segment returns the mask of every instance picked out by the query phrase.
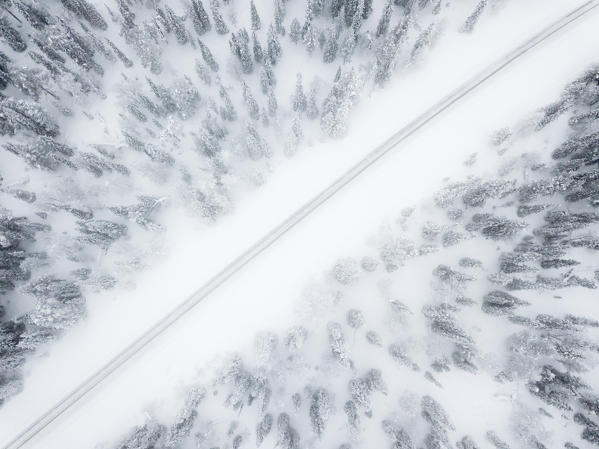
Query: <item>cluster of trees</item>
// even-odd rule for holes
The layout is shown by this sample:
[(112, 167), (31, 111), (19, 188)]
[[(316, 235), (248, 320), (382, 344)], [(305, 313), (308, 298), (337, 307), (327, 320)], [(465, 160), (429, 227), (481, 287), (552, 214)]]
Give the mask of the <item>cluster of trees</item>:
[[(257, 447), (270, 442), (289, 449), (318, 444), (347, 448), (372, 445), (372, 441), (380, 441), (376, 428), (393, 448), (450, 448), (471, 449), (479, 447), (575, 447), (579, 444), (599, 445), (599, 403), (590, 376), (598, 344), (595, 331), (599, 324), (591, 309), (587, 317), (554, 310), (554, 300), (573, 301), (577, 293), (598, 288), (599, 274), (596, 257), (599, 222), (596, 197), (596, 121), (587, 119), (599, 96), (596, 70), (567, 87), (560, 114), (570, 114), (570, 135), (552, 153), (544, 165), (533, 157), (523, 159), (495, 179), (471, 179), (446, 185), (432, 200), (437, 210), (429, 215), (425, 206), (415, 220), (412, 208), (401, 212), (397, 231), (378, 240), (378, 257), (342, 258), (334, 265), (324, 284), (336, 301), (319, 309), (319, 317), (289, 329), (286, 335), (260, 334), (257, 356), (235, 357), (212, 384), (214, 392), (212, 403), (201, 402), (195, 416), (227, 416), (228, 407), (236, 412), (232, 422), (222, 426), (197, 420), (180, 439), (206, 446), (239, 446), (247, 435), (255, 433)], [(511, 429), (481, 429), (486, 441), (478, 441), (460, 431), (461, 420), (454, 420), (435, 393), (455, 384), (461, 370), (469, 386), (471, 375), (486, 377), (490, 382), (511, 383), (526, 393), (517, 398), (507, 419), (512, 421)], [(408, 296), (415, 292), (404, 287), (402, 277), (394, 288), (380, 282), (379, 273), (391, 278), (401, 275), (415, 257), (430, 265), (431, 283), (420, 282), (418, 298), (408, 304), (394, 298), (392, 292)], [(477, 260), (464, 253), (455, 268), (439, 259), (456, 261), (456, 250), (444, 251), (449, 230), (481, 247), (487, 240), (500, 249)], [(138, 448), (139, 434), (156, 435), (156, 424), (148, 424), (134, 431), (119, 447)], [(486, 332), (500, 332), (505, 348), (488, 347)], [(543, 430), (542, 420), (553, 427), (568, 426), (568, 434), (552, 437)], [(553, 105), (541, 111), (538, 132), (550, 125), (547, 116), (556, 113)], [(160, 435), (152, 440), (158, 448), (173, 431), (162, 425)], [(515, 143), (510, 132), (496, 142), (499, 147)], [(536, 290), (534, 312), (526, 300), (527, 290)], [(490, 364), (481, 348), (496, 354)], [(458, 402), (464, 390), (448, 392)], [(525, 178), (519, 168), (535, 165)], [(454, 371), (451, 382), (445, 383), (445, 373)], [(411, 382), (411, 376), (421, 376), (422, 382)], [(424, 320), (415, 317), (419, 306)], [(379, 421), (378, 427), (364, 424)], [(371, 351), (383, 351), (370, 358)], [(377, 395), (389, 396), (378, 402)], [(377, 367), (367, 365), (376, 359)]]
[[(406, 63), (431, 44), (441, 13), (450, 7), (449, 2), (390, 0), (378, 5), (369, 0), (307, 0), (302, 8), (282, 0), (275, 0), (270, 18), (261, 2), (249, 2), (249, 22), (245, 27), (237, 23), (237, 5), (217, 0), (189, 0), (179, 8), (167, 2), (112, 0), (101, 5), (89, 0), (62, 0), (51, 6), (31, 0), (10, 0), (0, 10), (0, 159), (2, 166), (40, 181), (29, 187), (14, 176), (0, 188), (0, 321), (3, 326), (0, 344), (0, 401), (18, 390), (19, 367), (26, 352), (77, 322), (85, 313), (85, 294), (91, 289), (112, 288), (123, 271), (109, 261), (119, 258), (134, 267), (140, 262), (121, 248), (125, 241), (140, 249), (150, 233), (161, 231), (160, 210), (175, 203), (213, 221), (230, 209), (229, 183), (245, 177), (250, 168), (260, 171), (280, 146), (288, 156), (297, 152), (309, 133), (319, 132), (331, 137), (342, 137), (349, 129), (351, 111), (364, 87), (385, 84), (393, 75), (397, 65)], [(306, 52), (318, 73), (334, 65), (335, 76), (325, 80), (305, 70), (298, 73), (292, 60), (297, 52)], [(487, 5), (482, 1), (463, 25), (470, 31)], [(283, 92), (279, 80), (289, 76), (297, 77), (294, 91)], [(28, 313), (14, 312), (26, 308), (10, 306), (25, 296), (31, 300)], [(89, 127), (103, 131), (100, 137), (86, 131)], [(11, 213), (15, 200), (20, 202), (17, 216)], [(94, 262), (106, 255), (106, 266)], [(192, 70), (179, 61), (193, 61)], [(172, 54), (182, 55), (174, 65)]]
[[(567, 87), (561, 99), (542, 110), (536, 128), (540, 133), (560, 115), (569, 113), (570, 136), (552, 152), (550, 161), (541, 167), (536, 165), (535, 175), (522, 182), (501, 180), (485, 182), (478, 180), (450, 185), (435, 198), (437, 205), (449, 211), (457, 207), (464, 208), (459, 216), (460, 223), (469, 215), (471, 221), (464, 227), (470, 232), (488, 239), (513, 241), (523, 232), (527, 233), (511, 248), (501, 253), (497, 261), (498, 272), (487, 279), (497, 285), (482, 297), (481, 310), (487, 314), (509, 320), (524, 329), (509, 336), (507, 345), (509, 357), (504, 370), (498, 374), (498, 381), (523, 381), (531, 394), (570, 417), (583, 427), (580, 438), (596, 445), (598, 440), (597, 424), (593, 420), (596, 393), (583, 380), (590, 348), (595, 344), (585, 329), (599, 326), (593, 317), (566, 315), (562, 317), (551, 314), (551, 298), (554, 290), (588, 289), (595, 290), (599, 285), (599, 270), (589, 261), (595, 258), (598, 216), (596, 198), (597, 156), (595, 126), (591, 118), (593, 106), (599, 97), (596, 71), (592, 70)], [(523, 310), (530, 304), (511, 292), (536, 290), (542, 293), (544, 313), (531, 316)], [(502, 209), (516, 220), (476, 211), (487, 209), (494, 198), (514, 201), (505, 203)], [(502, 133), (505, 137), (495, 143), (501, 147), (514, 144), (511, 133)], [(495, 433), (487, 433), (487, 439), (494, 444), (506, 444)], [(538, 164), (535, 158), (525, 164)], [(476, 266), (465, 261), (464, 267)], [(533, 439), (530, 444), (543, 444)], [(569, 442), (565, 447), (577, 447)]]

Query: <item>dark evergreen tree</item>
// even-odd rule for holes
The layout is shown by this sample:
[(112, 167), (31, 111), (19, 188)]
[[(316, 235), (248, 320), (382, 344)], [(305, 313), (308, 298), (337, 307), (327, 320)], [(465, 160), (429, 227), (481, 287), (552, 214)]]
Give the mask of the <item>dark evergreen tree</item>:
[(172, 32), (173, 30), (172, 24), (166, 12), (160, 7), (156, 7), (155, 12), (154, 21), (154, 25), (159, 29), (162, 34), (167, 34)]
[(307, 0), (305, 14), (305, 21), (310, 22), (314, 19), (315, 15), (315, 5), (314, 0)]
[(401, 21), (385, 39), (383, 43), (377, 52), (377, 61), (375, 77), (375, 83), (382, 84), (389, 79), (395, 67), (396, 56), (402, 43), (403, 43), (406, 38), (409, 26), (409, 22), (407, 19)]
[(407, 15), (411, 13), (414, 7), (415, 1), (417, 0), (394, 0), (394, 4), (404, 9), (404, 13)]
[(336, 58), (338, 49), (337, 38), (336, 33), (332, 30), (330, 30), (328, 36), (327, 40), (324, 46), (323, 53), (323, 62), (328, 64), (334, 62)]
[(353, 70), (352, 71), (340, 74), (339, 79), (335, 82), (322, 107), (321, 124), (323, 131), (332, 137), (338, 137), (344, 135), (347, 129), (347, 120), (349, 111), (356, 100), (358, 92), (357, 84), (358, 82), (357, 76)]
[(211, 30), (211, 23), (208, 15), (203, 5), (201, 0), (191, 0), (191, 15), (193, 24), (196, 31), (198, 35), (202, 35), (207, 32)]
[(411, 53), (411, 59), (416, 60), (425, 50), (431, 46), (434, 38), (435, 32), (435, 23), (431, 23), (427, 28), (423, 30), (417, 38)]
[(310, 417), (313, 431), (319, 436), (321, 436), (325, 429), (332, 408), (330, 394), (324, 388), (318, 388), (312, 395), (310, 409)]
[(105, 30), (107, 29), (107, 23), (97, 9), (86, 0), (61, 0), (61, 3), (68, 9), (91, 24), (93, 27)]
[(263, 66), (261, 70), (260, 77), (261, 90), (265, 94), (273, 89), (276, 85), (276, 78), (271, 65), (269, 58), (266, 58), (264, 62)]
[(363, 19), (364, 4), (364, 0), (358, 0), (358, 2), (355, 13), (354, 13), (351, 24), (351, 30), (352, 28), (354, 34), (357, 36), (358, 32), (362, 25), (364, 18)]
[(103, 75), (103, 69), (94, 60), (94, 51), (86, 39), (72, 28), (65, 24), (62, 25), (65, 31), (64, 39), (60, 40), (60, 45), (57, 49), (62, 50), (81, 67), (86, 70), (93, 70), (100, 75)]
[(286, 144), (285, 149), (286, 155), (291, 156), (295, 154), (300, 143), (304, 137), (304, 133), (302, 127), (301, 117), (298, 112), (294, 117), (292, 121), (291, 127)]
[[(240, 58), (243, 73), (248, 74), (252, 73), (254, 68), (254, 64), (252, 54), (249, 49), (248, 40), (242, 37), (239, 41), (240, 42), (239, 49), (239, 60)], [(247, 36), (247, 31), (244, 35)]]
[(27, 45), (17, 30), (13, 28), (9, 21), (6, 17), (0, 17), (0, 35), (12, 49), (16, 52), (23, 52), (27, 49)]
[(364, 0), (364, 3), (362, 11), (362, 17), (365, 21), (372, 14), (373, 8), (372, 6), (373, 0)]
[(302, 77), (299, 72), (297, 75), (296, 87), (295, 92), (293, 97), (292, 106), (293, 110), (298, 112), (302, 112), (306, 111), (307, 105), (307, 100), (303, 90)]
[(253, 72), (254, 65), (253, 60), (249, 48), (249, 37), (244, 28), (237, 33), (233, 33), (229, 43), (232, 53), (237, 56), (240, 61), (243, 73), (249, 74)]
[(302, 40), (309, 54), (311, 54), (314, 50), (316, 46), (316, 38), (313, 26), (312, 26), (311, 22), (306, 22), (302, 30)]
[(203, 59), (206, 64), (213, 71), (218, 73), (219, 67), (218, 63), (215, 60), (209, 48), (199, 39), (198, 40)]
[(249, 156), (251, 160), (256, 160), (260, 159), (268, 154), (268, 150), (265, 143), (252, 123), (248, 122), (247, 128), (246, 143), (246, 148)]
[(37, 103), (23, 100), (15, 100), (10, 98), (0, 99), (0, 134), (6, 134), (13, 135), (17, 130), (24, 129), (28, 130), (40, 136), (51, 137), (57, 137), (59, 134), (59, 127), (52, 119), (47, 112), (42, 109)]
[(54, 21), (46, 10), (41, 8), (39, 5), (30, 4), (20, 1), (15, 4), (21, 13), (31, 25), (34, 28), (40, 31), (44, 29)]
[(255, 4), (253, 0), (251, 0), (250, 4), (251, 12), (251, 28), (253, 31), (257, 31), (261, 29), (261, 21), (256, 8)]
[(292, 42), (297, 43), (301, 37), (301, 26), (297, 18), (294, 18), (290, 26), (290, 33), (289, 35)]
[(283, 23), (285, 15), (285, 5), (284, 0), (275, 0), (274, 26), (277, 33), (283, 36), (286, 34), (285, 27), (284, 29)]
[(133, 66), (133, 62), (109, 39), (105, 39), (111, 48), (125, 67), (129, 68)]
[(262, 125), (266, 128), (270, 126), (270, 119), (267, 110), (263, 107), (261, 111)]
[(391, 17), (393, 11), (392, 0), (388, 0), (378, 24), (375, 35), (378, 37), (385, 35), (388, 31)]
[(279, 39), (276, 33), (273, 24), (269, 28), (267, 40), (267, 47), (268, 57), (271, 63), (274, 65), (280, 60), (282, 51)]
[(258, 63), (262, 63), (264, 59), (264, 52), (261, 45), (259, 40), (255, 32), (252, 35), (254, 60)]
[(217, 136), (210, 130), (205, 127), (203, 127), (200, 132), (198, 137), (196, 140), (196, 145), (199, 152), (209, 158), (214, 159), (218, 156), (221, 151), (221, 147)]
[(245, 82), (242, 84), (243, 90), (243, 96), (248, 112), (249, 116), (254, 120), (259, 120), (259, 107), (257, 102), (252, 94), (250, 89)]
[(101, 220), (92, 219), (88, 220), (82, 220), (77, 223), (79, 225), (80, 239), (93, 245), (96, 245), (105, 250), (109, 248), (116, 241), (123, 236), (127, 234), (128, 229), (126, 225), (106, 220)]
[(10, 62), (10, 58), (0, 51), (0, 90), (5, 90), (8, 85), (11, 79), (9, 66)]
[(218, 34), (226, 34), (230, 31), (224, 20), (221, 14), (220, 10), (220, 6), (218, 0), (211, 0), (211, 10), (214, 22), (215, 28)]
[(345, 0), (331, 0), (330, 12), (333, 18), (339, 17), (338, 16), (344, 6)]
[(123, 27), (127, 30), (132, 30), (136, 28), (135, 19), (135, 14), (131, 11), (128, 3), (124, 0), (118, 0), (119, 11), (123, 20)]
[(326, 33), (324, 29), (323, 30), (322, 28), (318, 34), (318, 39), (317, 39), (319, 48), (322, 52), (323, 50), (327, 40), (326, 35)]
[(314, 84), (309, 91), (307, 104), (306, 113), (308, 119), (312, 120), (318, 118), (319, 114), (319, 111), (317, 103), (317, 94), (318, 90)]
[(350, 61), (356, 46), (356, 42), (357, 38), (353, 30), (346, 34), (345, 38), (343, 41), (340, 51), (342, 57), (345, 63), (347, 63)]
[(350, 27), (354, 21), (354, 16), (357, 14), (362, 15), (362, 10), (361, 5), (363, 8), (363, 0), (345, 0), (344, 7), (344, 20), (346, 27)]
[(219, 94), (224, 104), (220, 109), (220, 114), (223, 119), (229, 121), (233, 121), (237, 119), (237, 114), (232, 102), (228, 94), (226, 89), (221, 85), (219, 87)]
[(325, 1), (323, 0), (309, 0), (311, 1), (311, 5), (310, 10), (311, 8), (312, 17), (317, 17), (321, 16), (324, 12), (325, 6)]
[(167, 4), (165, 7), (165, 13), (169, 22), (171, 30), (175, 34), (177, 41), (180, 45), (186, 44), (189, 40), (189, 34), (185, 26), (182, 18), (176, 15)]
[(47, 41), (43, 41), (33, 37), (33, 41), (38, 47), (47, 57), (53, 61), (64, 64), (66, 61), (66, 59), (50, 45)]
[(471, 33), (483, 12), (487, 4), (487, 0), (481, 0), (477, 5), (471, 15), (467, 19), (462, 26), (460, 31), (466, 33)]
[(260, 446), (264, 440), (264, 439), (270, 432), (272, 427), (273, 421), (273, 417), (270, 413), (266, 413), (258, 424), (256, 430), (256, 446)]
[(273, 90), (271, 89), (268, 94), (268, 107), (269, 115), (273, 117), (276, 115), (278, 107), (277, 101)]

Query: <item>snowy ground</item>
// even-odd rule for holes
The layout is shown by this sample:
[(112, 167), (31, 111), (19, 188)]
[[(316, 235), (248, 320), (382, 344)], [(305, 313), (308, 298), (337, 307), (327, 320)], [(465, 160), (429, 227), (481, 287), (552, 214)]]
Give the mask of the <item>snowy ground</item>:
[[(90, 447), (112, 435), (124, 434), (133, 423), (142, 423), (148, 406), (164, 420), (176, 412), (183, 392), (206, 362), (228, 351), (246, 347), (256, 331), (266, 328), (278, 332), (292, 323), (296, 298), (308, 281), (330, 267), (341, 254), (361, 253), (369, 236), (386, 220), (394, 220), (399, 209), (431, 196), (445, 176), (459, 177), (468, 156), (476, 151), (485, 152), (490, 132), (555, 99), (565, 84), (584, 70), (597, 52), (591, 37), (599, 19), (594, 13), (494, 79), (375, 166), (371, 170), (238, 275), (127, 366), (31, 444), (36, 447)], [(143, 276), (135, 290), (126, 293), (127, 301), (117, 300), (121, 292), (110, 292), (113, 298), (91, 299), (88, 320), (50, 348), (48, 356), (29, 362), (25, 391), (0, 409), (3, 437), (6, 441), (31, 420), (31, 403), (40, 411), (45, 410), (140, 332), (169, 310), (173, 303), (163, 298), (184, 298), (232, 258), (329, 183), (391, 133), (473, 73), (573, 6), (555, 3), (550, 9), (531, 4), (504, 9), (499, 17), (482, 28), (476, 43), (469, 41), (440, 42), (427, 64), (407, 74), (400, 82), (362, 101), (348, 137), (340, 142), (316, 143), (295, 159), (293, 167), (282, 167), (272, 175), (267, 185), (252, 195), (230, 216), (197, 238), (193, 228), (179, 229), (168, 260)], [(483, 175), (490, 170), (483, 157), (474, 169)], [(56, 379), (49, 391), (47, 378)], [(415, 175), (413, 167), (427, 167)], [(464, 399), (464, 407), (477, 405)], [(411, 106), (397, 109), (398, 102)]]

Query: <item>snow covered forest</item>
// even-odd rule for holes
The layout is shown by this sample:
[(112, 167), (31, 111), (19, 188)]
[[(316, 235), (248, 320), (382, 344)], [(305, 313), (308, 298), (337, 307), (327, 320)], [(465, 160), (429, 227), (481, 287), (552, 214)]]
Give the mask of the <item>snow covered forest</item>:
[[(396, 448), (564, 448), (591, 447), (599, 444), (597, 364), (599, 357), (599, 325), (597, 306), (599, 231), (597, 169), (599, 158), (596, 105), (599, 98), (599, 69), (593, 69), (568, 85), (561, 97), (535, 114), (494, 133), (489, 146), (496, 173), (483, 179), (474, 175), (447, 181), (444, 187), (426, 203), (399, 211), (397, 221), (375, 233), (365, 254), (341, 257), (320, 282), (307, 288), (298, 305), (299, 320), (282, 334), (265, 331), (255, 336), (252, 353), (237, 354), (189, 389), (184, 405), (172, 421), (164, 423), (151, 419), (111, 448), (280, 446), (288, 449), (304, 447), (368, 447), (374, 444)], [(461, 396), (479, 395), (480, 411), (462, 410)], [(546, 137), (560, 128), (569, 128), (566, 140)], [(491, 415), (495, 426), (486, 429), (478, 413)], [(419, 290), (405, 290), (411, 279), (418, 279)], [(476, 156), (465, 161), (466, 167), (477, 164)]]
[[(378, 111), (372, 98), (394, 92), (394, 86), (426, 79), (409, 77), (436, 61), (452, 61), (434, 50), (449, 41), (456, 52), (469, 48), (508, 13), (525, 18), (544, 2), (516, 5), (516, 0), (104, 0), (5, 0), (0, 6), (0, 412), (22, 398), (40, 359), (51, 365), (56, 344), (72, 338), (110, 307), (142, 327), (183, 300), (177, 293), (159, 298), (160, 307), (128, 300), (142, 286), (145, 272), (158, 273), (165, 258), (178, 256), (177, 249), (219, 229), (258, 193), (269, 189), (278, 171), (306, 171), (298, 190), (309, 190), (311, 171), (345, 171), (352, 145), (351, 132), (367, 114), (400, 123), (427, 105), (391, 97), (398, 110)], [(176, 398), (146, 397), (136, 417), (94, 442), (94, 447), (126, 449), (279, 447), (293, 449), (312, 447), (349, 448), (583, 448), (599, 446), (599, 293), (599, 69), (591, 56), (550, 105), (531, 103), (487, 137), (489, 141), (463, 161), (461, 174), (437, 180), (442, 187), (432, 197), (397, 210), (393, 219), (373, 230), (361, 253), (333, 255), (338, 260), (315, 281), (308, 282), (309, 273), (297, 273), (303, 286), (294, 296), (279, 298), (294, 309), (277, 323), (255, 323), (262, 331), (239, 330), (251, 343), (197, 367), (194, 379), (177, 380)], [(303, 155), (329, 151), (331, 167), (308, 167)], [(231, 240), (251, 227), (249, 216), (233, 222)], [(194, 255), (206, 265), (220, 260), (209, 246)], [(267, 215), (273, 204), (260, 203), (251, 214)], [(181, 258), (182, 270), (193, 271), (194, 260)], [(37, 417), (46, 410), (30, 404), (27, 413)], [(14, 437), (21, 429), (3, 429), (0, 436)], [(393, 185), (387, 197), (374, 200), (394, 204)], [(570, 9), (555, 5), (555, 19)], [(94, 360), (84, 349), (77, 357)]]

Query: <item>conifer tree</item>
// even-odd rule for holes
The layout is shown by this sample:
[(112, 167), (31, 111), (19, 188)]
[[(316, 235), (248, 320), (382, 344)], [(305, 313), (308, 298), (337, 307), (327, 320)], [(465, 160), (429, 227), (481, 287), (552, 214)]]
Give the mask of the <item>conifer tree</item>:
[(23, 52), (27, 49), (27, 45), (22, 37), (18, 31), (14, 28), (6, 17), (0, 17), (0, 34), (12, 49), (16, 52)]
[(355, 12), (350, 25), (353, 32), (357, 37), (358, 32), (362, 25), (364, 18), (363, 19), (364, 4), (364, 0), (358, 0)]
[(262, 124), (265, 128), (270, 126), (270, 121), (269, 116), (267, 110), (263, 107), (261, 111), (261, 114)]
[(46, 27), (51, 24), (52, 20), (49, 13), (33, 4), (28, 4), (24, 2), (17, 2), (16, 5), (20, 12), (31, 25), (34, 29), (41, 31)]
[(111, 48), (116, 54), (117, 56), (125, 66), (125, 67), (129, 68), (133, 66), (133, 62), (113, 43), (110, 39), (106, 38), (107, 43), (108, 43)]
[[(252, 73), (254, 68), (254, 64), (251, 52), (250, 51), (248, 43), (249, 39), (243, 37), (240, 39), (238, 39), (239, 43), (239, 58), (241, 62), (242, 68), (243, 73), (248, 74)], [(247, 31), (243, 34), (239, 33), (243, 36), (247, 36)]]
[(335, 18), (339, 15), (344, 5), (345, 1), (346, 0), (333, 0), (331, 1), (330, 12), (332, 17)]
[(232, 102), (226, 90), (222, 84), (219, 87), (219, 94), (224, 104), (220, 109), (220, 114), (223, 119), (229, 121), (233, 121), (237, 119), (237, 114)]
[(264, 59), (264, 52), (261, 45), (259, 40), (255, 32), (252, 34), (253, 44), (253, 49), (254, 59), (256, 63), (261, 63)]
[(198, 35), (202, 35), (211, 30), (211, 23), (208, 15), (202, 3), (202, 0), (191, 0), (191, 15), (193, 24), (196, 31)]
[(278, 62), (281, 57), (281, 46), (273, 24), (269, 28), (268, 35), (267, 48), (268, 56), (271, 62), (274, 66)]
[(248, 42), (249, 44), (249, 37), (246, 30), (242, 29), (236, 33), (232, 33), (231, 38), (229, 42), (231, 51), (237, 57), (241, 63), (243, 73), (248, 74), (253, 72), (253, 59), (250, 52)]
[(198, 41), (204, 62), (211, 68), (213, 72), (218, 72), (219, 68), (218, 64), (215, 60), (209, 48), (199, 39), (198, 40)]
[(177, 16), (168, 5), (165, 8), (165, 9), (169, 23), (177, 39), (178, 43), (182, 45), (186, 44), (189, 40), (189, 34), (186, 29), (183, 21), (181, 17)]
[(290, 33), (289, 35), (292, 42), (297, 43), (301, 37), (301, 26), (297, 18), (294, 18), (290, 26)]
[(352, 30), (347, 33), (340, 50), (341, 55), (345, 63), (347, 63), (350, 61), (356, 46), (357, 37), (353, 30)]
[(337, 38), (336, 34), (333, 30), (329, 30), (328, 38), (324, 46), (323, 53), (323, 62), (328, 64), (333, 62), (336, 58), (338, 49)]
[(348, 124), (347, 123), (348, 116), (351, 108), (357, 100), (358, 90), (358, 78), (353, 68), (350, 72), (343, 73), (339, 71), (339, 76), (328, 95), (322, 107), (321, 122), (321, 127), (325, 133), (332, 137), (341, 137), (346, 133)]
[(248, 122), (247, 126), (246, 143), (246, 147), (249, 157), (253, 160), (257, 160), (263, 157), (262, 144), (261, 139), (256, 129), (252, 123)]
[(196, 67), (195, 65), (196, 72), (198, 76), (207, 86), (211, 86), (212, 82), (212, 80), (208, 67), (204, 64), (199, 61), (196, 61)]
[(285, 10), (285, 5), (284, 0), (275, 0), (274, 26), (277, 33), (283, 36), (286, 34), (285, 27), (284, 29), (283, 23), (285, 16), (286, 11)]
[(297, 112), (305, 112), (307, 105), (307, 100), (303, 88), (301, 72), (297, 74), (296, 87), (295, 92), (293, 97), (292, 106), (293, 110)]
[(354, 16), (359, 13), (361, 17), (361, 10), (359, 10), (359, 4), (361, 0), (346, 0), (344, 6), (344, 21), (346, 26), (349, 27), (351, 26), (354, 20)]
[(477, 5), (471, 15), (467, 19), (462, 26), (460, 31), (464, 33), (471, 33), (483, 12), (487, 4), (487, 0), (481, 0)]
[(311, 0), (311, 9), (313, 16), (314, 17), (318, 17), (322, 15), (324, 11), (325, 4), (325, 0)]
[(220, 6), (218, 0), (211, 0), (211, 9), (214, 22), (216, 30), (218, 34), (226, 34), (230, 31), (224, 20), (220, 11)]
[(309, 54), (311, 54), (314, 50), (316, 46), (316, 38), (314, 30), (311, 22), (305, 22), (302, 32), (302, 40)]
[(255, 4), (253, 0), (251, 0), (250, 4), (251, 12), (251, 28), (253, 31), (257, 31), (261, 29), (261, 21), (256, 8)]
[(306, 112), (308, 119), (312, 120), (316, 119), (319, 115), (319, 111), (317, 103), (317, 89), (314, 84), (309, 91)]
[(94, 27), (103, 30), (107, 30), (107, 23), (95, 7), (86, 0), (62, 0), (62, 4), (68, 9), (91, 24)]
[(285, 152), (287, 156), (291, 156), (295, 154), (299, 145), (301, 142), (304, 136), (303, 130), (301, 124), (301, 118), (299, 114), (296, 114), (293, 119), (285, 145)]
[(273, 90), (271, 89), (268, 93), (268, 107), (269, 115), (273, 117), (276, 115), (278, 107), (277, 101)]
[(265, 58), (263, 66), (261, 70), (260, 77), (260, 81), (262, 92), (265, 94), (273, 89), (276, 85), (276, 80), (275, 75), (270, 62), (270, 58)]
[(373, 4), (373, 0), (364, 0), (364, 3), (362, 12), (362, 16), (364, 20), (368, 19), (372, 13), (373, 9), (372, 4)]
[(388, 32), (391, 16), (393, 11), (392, 0), (388, 0), (378, 24), (375, 35), (377, 37), (384, 35)]
[(259, 119), (259, 106), (247, 84), (244, 81), (242, 85), (243, 89), (243, 96), (250, 118), (257, 120)]

